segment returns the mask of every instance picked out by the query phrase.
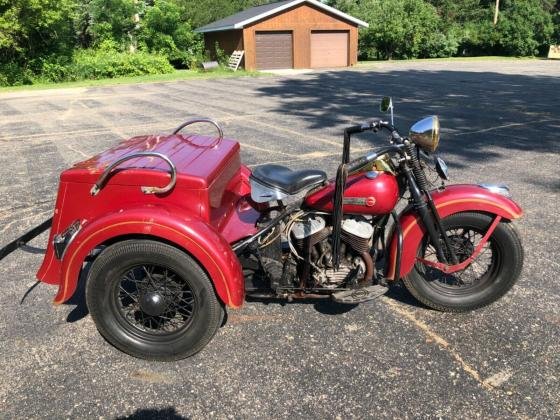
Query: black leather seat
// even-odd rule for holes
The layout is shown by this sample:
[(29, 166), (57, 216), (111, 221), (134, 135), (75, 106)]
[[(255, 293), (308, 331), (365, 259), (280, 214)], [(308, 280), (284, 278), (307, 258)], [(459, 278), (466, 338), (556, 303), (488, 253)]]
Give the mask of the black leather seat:
[(283, 166), (271, 164), (267, 164), (258, 167), (253, 170), (251, 177), (260, 183), (266, 186), (277, 189), (287, 194), (291, 195), (296, 194), (304, 190), (320, 184), (326, 181), (327, 177), (326, 172), (319, 170), (305, 170), (295, 171)]

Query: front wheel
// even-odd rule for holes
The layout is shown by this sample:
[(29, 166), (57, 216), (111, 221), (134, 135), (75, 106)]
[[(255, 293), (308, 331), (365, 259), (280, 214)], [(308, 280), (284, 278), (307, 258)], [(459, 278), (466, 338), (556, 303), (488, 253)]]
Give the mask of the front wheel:
[(223, 309), (206, 274), (194, 260), (182, 251), (169, 245), (149, 240), (127, 240), (108, 247), (95, 260), (89, 273), (86, 286), (86, 299), (89, 311), (100, 333), (117, 348), (136, 357), (152, 360), (176, 360), (190, 356), (201, 350), (211, 339), (219, 327), (223, 318)]
[[(514, 284), (520, 275), (523, 263), (523, 250), (519, 236), (511, 223), (501, 222), (496, 228), (476, 259), (463, 270), (452, 274), (446, 274), (437, 269), (418, 262), (410, 273), (403, 278), (404, 284), (414, 297), (426, 305), (437, 310), (452, 312), (465, 312), (488, 305), (503, 296)], [(480, 213), (463, 212), (452, 215), (442, 220), (443, 227), (460, 262), (470, 257), (492, 223), (493, 217)], [(417, 254), (420, 258), (436, 262), (435, 249), (426, 236), (418, 247)]]

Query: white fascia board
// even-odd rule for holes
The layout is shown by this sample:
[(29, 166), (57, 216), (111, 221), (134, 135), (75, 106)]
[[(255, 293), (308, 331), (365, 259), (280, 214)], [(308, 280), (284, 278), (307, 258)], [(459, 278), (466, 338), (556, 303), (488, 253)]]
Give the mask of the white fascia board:
[(218, 32), (223, 31), (236, 29), (234, 25), (229, 25), (231, 26), (226, 26), (214, 28), (206, 30), (202, 30), (195, 29), (194, 32), (199, 33), (203, 33)]
[[(368, 23), (360, 20), (316, 0), (294, 0), (294, 1), (256, 16), (250, 18), (244, 21), (239, 22), (232, 27), (226, 29), (241, 29), (251, 23), (255, 22), (282, 11), (293, 7), (302, 3), (309, 3), (315, 6), (356, 24), (363, 27), (369, 27)], [(227, 28), (221, 28), (218, 30), (224, 30)]]

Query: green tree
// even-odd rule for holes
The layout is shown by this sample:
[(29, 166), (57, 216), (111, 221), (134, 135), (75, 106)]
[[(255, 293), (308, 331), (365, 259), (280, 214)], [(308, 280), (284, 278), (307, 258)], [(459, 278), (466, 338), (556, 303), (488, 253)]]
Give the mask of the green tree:
[(202, 54), (203, 50), (202, 36), (194, 33), (190, 24), (183, 16), (184, 14), (180, 7), (177, 3), (167, 0), (155, 0), (152, 6), (146, 7), (145, 11), (140, 21), (140, 27), (138, 37), (139, 44), (146, 50), (164, 55), (174, 64), (177, 66), (189, 65), (196, 57)]
[(51, 54), (66, 55), (70, 54), (75, 42), (73, 27), (73, 21), (75, 10), (75, 4), (73, 0), (0, 0), (0, 63), (15, 63), (22, 66), (27, 66), (36, 59)]
[(551, 13), (545, 10), (546, 4), (543, 4), (542, 0), (509, 0), (504, 2), (503, 8), (500, 11), (500, 16), (494, 32), (490, 40), (495, 49), (503, 54), (523, 56), (537, 55), (539, 51), (545, 49), (551, 41), (554, 31), (554, 26)]
[(355, 9), (359, 2), (356, 0), (329, 0), (324, 3), (339, 10), (346, 13), (350, 13), (351, 11)]
[(10, 85), (31, 84), (35, 74), (41, 71), (45, 62), (55, 60), (61, 63), (67, 63), (70, 59), (75, 42), (73, 27), (73, 21), (75, 6), (73, 0), (0, 0), (0, 85)]
[(186, 12), (188, 20), (192, 23), (194, 29), (236, 13), (245, 9), (272, 2), (269, 0), (175, 0), (176, 3), (183, 7)]
[(85, 32), (82, 36), (90, 37), (92, 45), (97, 46), (108, 40), (112, 40), (116, 42), (124, 49), (133, 44), (137, 25), (135, 17), (141, 10), (144, 5), (143, 2), (132, 0), (88, 0), (85, 7), (83, 19), (88, 22)]
[(557, 45), (560, 44), (560, 1), (558, 1), (553, 11), (552, 10), (553, 15), (554, 31), (552, 38), (552, 42)]
[(361, 29), (359, 38), (360, 54), (363, 58), (404, 58), (450, 56), (457, 51), (458, 42), (452, 35), (442, 31), (442, 23), (435, 7), (421, 0), (363, 0), (355, 5), (349, 12), (369, 23), (369, 28)]

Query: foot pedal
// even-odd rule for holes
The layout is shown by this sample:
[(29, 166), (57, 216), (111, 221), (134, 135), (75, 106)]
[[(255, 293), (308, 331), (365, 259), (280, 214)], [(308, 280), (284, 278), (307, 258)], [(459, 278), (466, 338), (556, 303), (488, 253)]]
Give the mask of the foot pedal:
[(387, 292), (388, 288), (384, 286), (380, 285), (374, 285), (368, 287), (338, 292), (331, 295), (332, 299), (336, 302), (344, 304), (357, 304), (366, 302), (377, 298), (383, 295)]

